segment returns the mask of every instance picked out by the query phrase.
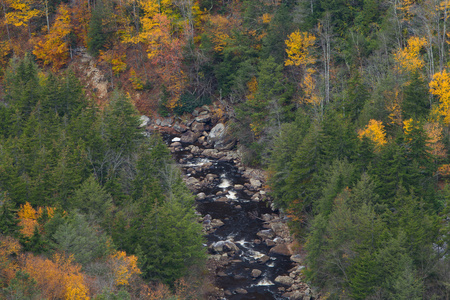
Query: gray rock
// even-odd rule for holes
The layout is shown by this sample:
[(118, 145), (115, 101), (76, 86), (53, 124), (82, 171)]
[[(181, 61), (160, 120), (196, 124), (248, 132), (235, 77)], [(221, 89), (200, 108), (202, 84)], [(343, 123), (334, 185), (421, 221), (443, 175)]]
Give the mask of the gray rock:
[(261, 181), (258, 180), (253, 178), (250, 178), (250, 183), (252, 188), (257, 189), (261, 187), (262, 185)]
[(273, 216), (272, 218), (272, 215), (267, 213), (268, 214), (264, 214), (260, 217), (266, 222), (267, 222), (271, 220), (272, 220)]
[(200, 193), (198, 193), (196, 197), (198, 201), (199, 200), (204, 200), (206, 198), (206, 194), (202, 192)]
[(294, 280), (291, 277), (287, 276), (279, 276), (275, 278), (275, 282), (288, 286), (292, 286), (290, 285), (294, 284)]
[(290, 258), (291, 261), (298, 263), (302, 263), (303, 261), (302, 257), (300, 256), (302, 255), (296, 254), (294, 256), (293, 254)]
[(258, 278), (262, 273), (262, 271), (258, 269), (253, 269), (251, 273), (251, 276), (254, 278)]
[(187, 131), (181, 135), (181, 142), (186, 143), (192, 144), (193, 143), (197, 140), (200, 135), (200, 133), (195, 133), (189, 130)]
[(171, 127), (171, 126), (173, 123), (173, 119), (171, 118), (164, 118), (160, 120), (159, 121), (159, 125), (158, 123), (158, 119), (157, 121), (157, 125), (164, 127)]
[(201, 114), (197, 117), (195, 119), (196, 122), (201, 123), (206, 123), (210, 121), (211, 120), (211, 116), (207, 113), (205, 114)]
[(275, 242), (274, 241), (270, 239), (266, 239), (266, 241), (265, 241), (267, 246), (270, 247), (274, 246), (275, 244)]
[(199, 132), (200, 133), (204, 131), (205, 129), (205, 125), (204, 123), (200, 123), (195, 121), (191, 126), (191, 130), (195, 132)]
[(248, 291), (242, 288), (237, 288), (236, 291), (238, 294), (247, 294), (248, 292)]
[(214, 219), (212, 220), (211, 221), (211, 225), (213, 228), (217, 228), (223, 226), (224, 224), (224, 222), (219, 219)]
[(271, 239), (275, 236), (273, 230), (269, 229), (267, 230), (262, 230), (257, 233), (257, 237), (258, 236), (262, 239)]
[(219, 123), (213, 127), (209, 133), (209, 135), (207, 139), (208, 143), (212, 144), (213, 145), (215, 149), (222, 150), (229, 150), (233, 148), (235, 144), (236, 140), (229, 134), (227, 128), (223, 123)]
[(170, 147), (180, 147), (183, 145), (179, 142), (175, 142), (171, 143)]
[(237, 190), (243, 190), (244, 188), (244, 186), (240, 184), (236, 184), (235, 186), (234, 184), (234, 189)]
[(187, 131), (188, 129), (188, 127), (182, 124), (177, 123), (173, 125), (173, 129), (178, 132), (181, 133), (183, 133)]
[(150, 122), (150, 118), (144, 115), (143, 114), (140, 118), (141, 123), (139, 127), (147, 127)]
[(218, 253), (220, 253), (232, 251), (238, 251), (239, 249), (234, 243), (228, 240), (224, 241), (220, 241), (213, 243), (210, 247), (212, 250)]

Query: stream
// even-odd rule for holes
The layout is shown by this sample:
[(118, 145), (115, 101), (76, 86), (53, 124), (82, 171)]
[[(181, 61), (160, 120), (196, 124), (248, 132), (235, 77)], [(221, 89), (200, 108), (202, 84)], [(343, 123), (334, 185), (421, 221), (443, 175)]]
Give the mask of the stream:
[(267, 220), (277, 217), (277, 212), (272, 210), (268, 202), (252, 197), (257, 193), (264, 195), (264, 191), (250, 191), (250, 184), (249, 179), (243, 176), (242, 168), (238, 167), (233, 160), (228, 160), (202, 156), (202, 146), (196, 142), (195, 146), (199, 147), (200, 151), (191, 151), (193, 146), (186, 143), (181, 143), (179, 137), (167, 134), (163, 137), (167, 144), (171, 145), (172, 154), (182, 171), (184, 179), (196, 184), (191, 184), (191, 189), (197, 196), (197, 210), (202, 216), (207, 241), (208, 251), (212, 258), (222, 262), (216, 270), (215, 286), (223, 290), (223, 297), (219, 298), (232, 300), (245, 299), (289, 299), (282, 296), (286, 287), (274, 281), (276, 277), (282, 275), (289, 275), (289, 271), (295, 266), (288, 256), (270, 253), (270, 248), (264, 240), (257, 233), (269, 229)]

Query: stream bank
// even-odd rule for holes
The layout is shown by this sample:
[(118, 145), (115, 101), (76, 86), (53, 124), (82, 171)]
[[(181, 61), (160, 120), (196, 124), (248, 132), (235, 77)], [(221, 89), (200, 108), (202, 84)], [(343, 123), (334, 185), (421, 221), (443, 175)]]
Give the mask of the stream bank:
[(185, 183), (196, 196), (197, 210), (206, 237), (209, 256), (208, 267), (215, 279), (216, 293), (209, 299), (303, 299), (308, 300), (317, 298), (303, 279), (302, 269), (303, 255), (295, 253), (294, 241), (287, 226), (287, 218), (273, 207), (265, 183), (265, 176), (262, 170), (248, 168), (242, 165), (241, 156), (237, 148), (237, 141), (230, 135), (226, 124), (220, 122), (211, 111), (210, 107), (205, 106), (196, 109), (192, 115), (183, 119), (166, 118), (150, 119), (142, 116), (143, 125), (150, 132), (157, 131), (161, 132), (171, 152), (182, 172)]

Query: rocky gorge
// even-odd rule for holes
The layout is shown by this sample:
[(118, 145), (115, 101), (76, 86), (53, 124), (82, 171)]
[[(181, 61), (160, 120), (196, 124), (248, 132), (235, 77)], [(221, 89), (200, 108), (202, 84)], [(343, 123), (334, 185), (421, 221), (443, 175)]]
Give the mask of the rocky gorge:
[(155, 118), (141, 117), (142, 125), (150, 133), (157, 131), (162, 134), (182, 172), (185, 183), (196, 196), (197, 210), (206, 237), (209, 256), (207, 265), (215, 280), (215, 293), (209, 299), (317, 299), (318, 297), (304, 281), (303, 272), (303, 256), (289, 232), (286, 216), (273, 207), (268, 191), (265, 174), (262, 170), (250, 168), (243, 165), (239, 148), (239, 142), (231, 135), (227, 122), (216, 114), (213, 106), (205, 106), (195, 109), (191, 115), (180, 118)]

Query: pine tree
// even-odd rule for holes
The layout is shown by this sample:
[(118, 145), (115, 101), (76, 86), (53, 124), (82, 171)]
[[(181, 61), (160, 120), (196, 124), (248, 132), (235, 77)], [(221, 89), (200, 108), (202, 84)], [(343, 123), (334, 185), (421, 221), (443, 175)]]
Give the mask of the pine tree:
[(402, 114), (405, 121), (411, 118), (415, 120), (422, 120), (427, 116), (429, 107), (429, 97), (428, 88), (427, 84), (424, 79), (417, 70), (411, 75), (409, 83), (404, 90), (404, 95), (402, 103)]

